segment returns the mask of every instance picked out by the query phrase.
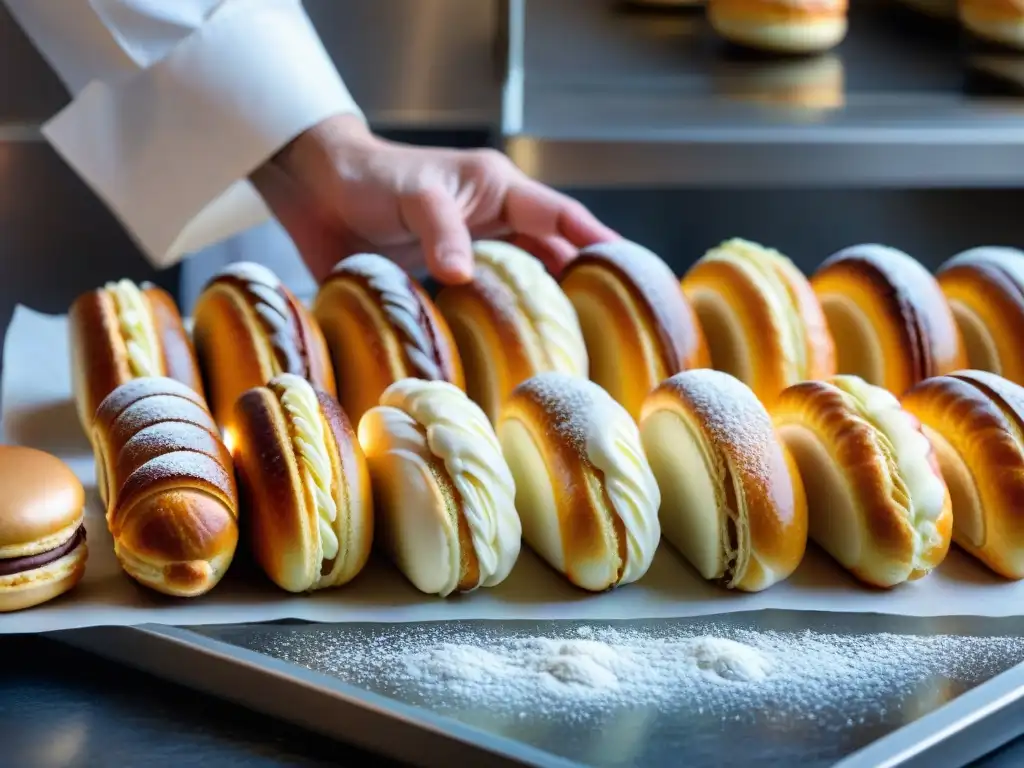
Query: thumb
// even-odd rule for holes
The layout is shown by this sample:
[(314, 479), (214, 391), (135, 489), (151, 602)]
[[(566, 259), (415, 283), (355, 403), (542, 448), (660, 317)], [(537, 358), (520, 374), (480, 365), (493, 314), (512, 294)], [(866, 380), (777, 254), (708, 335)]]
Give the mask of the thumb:
[(429, 271), (440, 282), (450, 284), (464, 283), (472, 279), (473, 259), (471, 238), (461, 209), (453, 197), (442, 189), (432, 188), (405, 195), (400, 200), (401, 215), (410, 232), (420, 240)]

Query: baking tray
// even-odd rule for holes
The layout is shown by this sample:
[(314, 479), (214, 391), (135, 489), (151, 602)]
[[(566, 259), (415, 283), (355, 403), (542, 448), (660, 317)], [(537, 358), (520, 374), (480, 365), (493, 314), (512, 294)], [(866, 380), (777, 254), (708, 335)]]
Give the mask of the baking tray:
[[(425, 625), (334, 625), (293, 623), (192, 628), (149, 626), (134, 628), (94, 628), (54, 633), (55, 639), (414, 766), (450, 766), (461, 760), (480, 765), (543, 766), (593, 765), (603, 768), (680, 764), (696, 767), (729, 764), (879, 766), (962, 766), (1024, 734), (1024, 618), (906, 618), (889, 616), (765, 611), (699, 619), (617, 622), (472, 622)], [(591, 716), (576, 707), (510, 707), (496, 697), (470, 706), (452, 701), (441, 686), (428, 693), (395, 686), (396, 669), (386, 665), (370, 671), (358, 660), (365, 649), (405, 637), (456, 637), (485, 646), (492, 640), (513, 637), (569, 637), (606, 631), (654, 637), (702, 635), (739, 638), (765, 632), (798, 655), (807, 633), (834, 639), (843, 654), (880, 654), (873, 673), (836, 678), (835, 686), (801, 689), (790, 685), (781, 699), (717, 704), (682, 691), (678, 700), (601, 706), (600, 716)], [(914, 648), (949, 662), (946, 669), (924, 663), (906, 664)], [(917, 645), (901, 644), (909, 635)]]

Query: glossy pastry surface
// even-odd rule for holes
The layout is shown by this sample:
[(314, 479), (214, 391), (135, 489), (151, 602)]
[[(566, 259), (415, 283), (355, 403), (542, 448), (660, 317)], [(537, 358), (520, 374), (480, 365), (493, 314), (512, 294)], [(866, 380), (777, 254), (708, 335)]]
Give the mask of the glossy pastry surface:
[(378, 404), (381, 395), (391, 384), (406, 378), (447, 381), (461, 389), (465, 387), (463, 368), (454, 340), (446, 322), (422, 287), (394, 262), (375, 254), (358, 254), (342, 260), (321, 287), (314, 306), (314, 314), (328, 342), (337, 376), (339, 402), (353, 423), (358, 423), (364, 413)]
[(253, 551), (266, 574), (278, 586), (294, 593), (344, 585), (359, 573), (369, 557), (373, 532), (373, 509), (368, 469), (353, 428), (335, 400), (295, 374), (281, 374), (262, 387), (245, 392), (237, 402), (232, 435), (233, 449), (240, 487), (248, 511)]
[(124, 279), (78, 296), (69, 311), (69, 325), (72, 383), (80, 423), (88, 435), (97, 408), (102, 400), (121, 384), (139, 377), (166, 376), (179, 380), (200, 394), (204, 391), (195, 356), (179, 313), (170, 295), (160, 288), (147, 284), (139, 285)]
[(1020, 352), (1024, 339), (1024, 252), (1007, 247), (979, 247), (961, 253), (944, 263), (936, 275), (961, 332), (969, 368), (993, 372), (1019, 384), (1024, 384), (1024, 357)]
[(193, 335), (207, 387), (211, 411), (222, 429), (227, 428), (237, 398), (245, 391), (263, 385), (275, 376), (285, 373), (303, 376), (316, 388), (333, 396), (336, 391), (334, 377), (327, 348), (320, 330), (309, 312), (280, 280), (267, 268), (251, 262), (239, 262), (229, 265), (209, 282), (198, 299), (195, 309)]
[(640, 426), (644, 449), (659, 485), (662, 498), (659, 516), (665, 538), (689, 561), (702, 577), (742, 591), (760, 591), (788, 577), (802, 561), (807, 541), (807, 507), (801, 478), (775, 433), (771, 417), (750, 388), (732, 376), (714, 370), (695, 370), (675, 375), (658, 386), (646, 399)]
[(810, 53), (826, 51), (836, 46), (845, 38), (848, 28), (848, 0), (707, 0), (708, 19), (718, 34), (728, 41), (751, 48), (780, 53)]
[(926, 380), (913, 388), (903, 398), (904, 407), (920, 420), (934, 447), (952, 499), (953, 541), (997, 573), (1012, 579), (1024, 579), (1024, 388), (990, 373), (979, 371), (962, 371)]
[(392, 384), (381, 396), (379, 405), (366, 412), (357, 431), (370, 468), (380, 538), (394, 563), (419, 591), (442, 596), (498, 585), (508, 576), (520, 553), (522, 528), (515, 507), (515, 485), (494, 431), (484, 412), (462, 391), (448, 382), (407, 379)]
[(936, 280), (920, 263), (901, 251), (883, 245), (865, 244), (846, 248), (825, 261), (810, 281), (822, 305), (836, 348), (838, 373), (858, 376), (869, 383), (883, 387), (898, 396), (919, 381), (966, 367), (966, 355), (960, 333), (948, 304)]
[(925, 576), (944, 560), (950, 544), (952, 517), (950, 496), (941, 474), (938, 459), (918, 420), (890, 393), (853, 376), (837, 376), (826, 382), (804, 382), (786, 389), (773, 411), (776, 428), (796, 463), (806, 490), (810, 537), (864, 583), (883, 588)]
[(501, 405), (515, 386), (536, 373), (554, 371), (586, 377), (589, 365), (586, 347), (575, 309), (557, 283), (538, 259), (516, 246), (497, 241), (481, 241), (474, 244), (475, 263), (473, 280), (469, 283), (444, 287), (437, 297), (437, 306), (446, 320), (456, 341), (465, 370), (467, 392), (483, 409), (493, 423), (497, 420)]
[(671, 269), (656, 254), (625, 239), (587, 247), (566, 269), (561, 279), (561, 287), (576, 308), (590, 360), (590, 377), (637, 419), (645, 396), (661, 381), (682, 370), (710, 367), (710, 359), (705, 338), (696, 317)]
[(232, 460), (206, 407), (177, 382), (164, 378), (146, 378), (129, 382), (114, 392), (99, 406), (92, 430), (97, 456), (97, 484), (106, 490), (107, 525), (114, 540), (115, 554), (126, 573), (144, 586), (171, 596), (190, 597), (205, 594), (220, 581), (234, 557), (238, 536), (238, 500)]
[(749, 386), (764, 403), (769, 404), (788, 386), (805, 380), (827, 378), (835, 373), (835, 349), (820, 305), (809, 283), (790, 260), (779, 252), (742, 239), (732, 239), (711, 250), (688, 272), (683, 281), (684, 290), (698, 317), (708, 343), (713, 367), (733, 375)]
[(1014, 0), (958, 0), (958, 15), (962, 26), (978, 37), (1015, 49), (1024, 49), (1024, 6)]
[(524, 538), (534, 551), (576, 586), (595, 592), (634, 582), (648, 571), (661, 537), (658, 515), (661, 494), (644, 452), (638, 428), (627, 412), (604, 390), (589, 380), (557, 373), (543, 373), (517, 386), (503, 409), (498, 428), (501, 445), (516, 484), (516, 505), (522, 520)]
[(74, 588), (84, 574), (88, 553), (84, 524), (85, 493), (81, 483), (68, 466), (55, 457), (38, 450), (15, 446), (0, 446), (0, 535), (0, 613), (21, 610), (49, 601)]

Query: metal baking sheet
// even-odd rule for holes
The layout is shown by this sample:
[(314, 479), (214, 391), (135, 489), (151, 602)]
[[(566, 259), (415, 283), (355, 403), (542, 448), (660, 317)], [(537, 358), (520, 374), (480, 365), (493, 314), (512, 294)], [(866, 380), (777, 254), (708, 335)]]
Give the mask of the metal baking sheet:
[[(441, 624), (383, 625), (276, 624), (184, 629), (150, 626), (138, 629), (98, 628), (57, 633), (58, 639), (325, 734), (416, 765), (439, 766), (465, 760), (501, 765), (626, 767), (677, 764), (699, 767), (731, 764), (841, 766), (962, 766), (1024, 733), (1024, 619), (927, 618), (765, 611), (699, 619), (614, 622), (462, 622)], [(519, 637), (565, 638), (605, 631), (659, 638), (708, 635), (739, 639), (768, 632), (780, 648), (791, 638), (794, 655), (809, 632), (863, 651), (879, 648), (878, 665), (858, 689), (838, 677), (834, 691), (811, 686), (801, 693), (798, 680), (787, 687), (794, 695), (756, 700), (742, 708), (679, 692), (673, 701), (607, 704), (594, 713), (575, 708), (517, 708), (496, 700), (468, 705), (437, 684), (425, 688), (400, 683), (397, 666), (363, 664), (368, 648), (439, 637), (486, 646)], [(913, 663), (885, 650), (905, 646), (909, 638), (941, 663)]]

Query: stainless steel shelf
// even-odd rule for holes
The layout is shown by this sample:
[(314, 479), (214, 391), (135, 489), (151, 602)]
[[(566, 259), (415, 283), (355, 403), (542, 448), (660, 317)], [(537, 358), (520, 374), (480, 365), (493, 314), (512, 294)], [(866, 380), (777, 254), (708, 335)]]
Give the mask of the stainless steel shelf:
[(609, 0), (508, 0), (509, 57), (503, 127), (508, 152), (529, 174), (559, 186), (748, 186), (1019, 187), (1024, 151), (1024, 57), (993, 56), (962, 39), (957, 28), (939, 25), (896, 6), (895, 0), (863, 0), (853, 5), (850, 36), (834, 53), (819, 57), (782, 59), (741, 52), (715, 39), (700, 10), (637, 13)]

